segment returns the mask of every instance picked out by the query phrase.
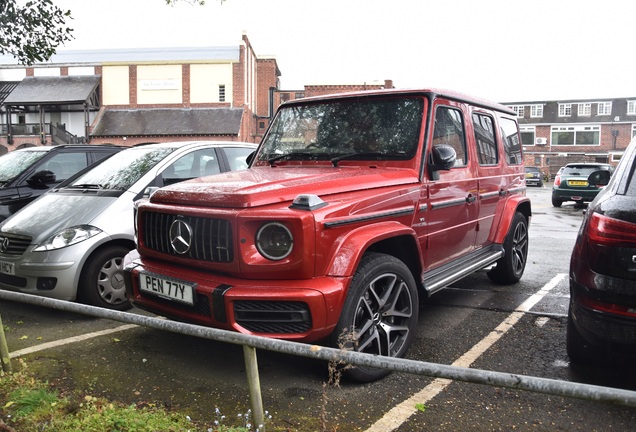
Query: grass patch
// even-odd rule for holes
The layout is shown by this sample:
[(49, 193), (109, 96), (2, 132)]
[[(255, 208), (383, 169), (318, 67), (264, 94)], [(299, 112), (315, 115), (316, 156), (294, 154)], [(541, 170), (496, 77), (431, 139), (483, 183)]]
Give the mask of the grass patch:
[(134, 405), (128, 406), (99, 397), (83, 394), (73, 393), (66, 395), (61, 395), (46, 383), (38, 380), (29, 372), (25, 363), (20, 359), (18, 372), (0, 372), (0, 431), (13, 432), (49, 431), (62, 432), (101, 432), (105, 431), (120, 432), (154, 432), (158, 431), (173, 432), (246, 432), (258, 430), (249, 423), (249, 413), (238, 417), (242, 423), (238, 425), (226, 425), (221, 422), (225, 417), (219, 418), (210, 425), (195, 422), (186, 415), (176, 412), (171, 412), (159, 407), (141, 407)]

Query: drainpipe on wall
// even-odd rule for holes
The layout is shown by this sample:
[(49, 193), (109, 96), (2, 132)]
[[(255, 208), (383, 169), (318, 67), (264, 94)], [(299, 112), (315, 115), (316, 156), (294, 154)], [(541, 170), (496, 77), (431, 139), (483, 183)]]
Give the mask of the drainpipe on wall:
[(44, 113), (41, 105), (38, 105), (39, 115), (40, 119), (39, 120), (40, 132), (40, 136), (41, 144), (46, 144), (46, 137), (44, 127), (45, 126), (44, 121)]

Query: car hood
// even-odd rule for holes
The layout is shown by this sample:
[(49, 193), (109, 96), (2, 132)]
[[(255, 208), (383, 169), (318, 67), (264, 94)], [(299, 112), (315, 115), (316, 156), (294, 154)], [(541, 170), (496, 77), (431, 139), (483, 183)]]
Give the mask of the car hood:
[(33, 238), (33, 243), (38, 243), (64, 228), (86, 224), (90, 224), (114, 202), (119, 198), (113, 196), (74, 194), (59, 194), (47, 193), (42, 196), (3, 222), (0, 226), (1, 232), (29, 236)]
[(287, 167), (283, 169), (275, 167), (257, 167), (210, 177), (191, 180), (172, 186), (161, 188), (152, 195), (150, 201), (154, 203), (165, 203), (183, 205), (236, 208), (246, 208), (291, 201), (301, 194), (318, 194), (322, 196), (375, 188), (411, 184), (418, 181), (418, 175), (414, 170), (401, 168), (319, 167)]

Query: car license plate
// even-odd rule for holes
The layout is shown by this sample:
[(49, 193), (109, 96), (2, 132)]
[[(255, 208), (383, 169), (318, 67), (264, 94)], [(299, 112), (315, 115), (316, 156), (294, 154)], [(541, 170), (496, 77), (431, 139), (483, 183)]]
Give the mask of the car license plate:
[(14, 263), (4, 261), (0, 261), (0, 273), (11, 275), (15, 275), (15, 267)]
[(588, 182), (587, 181), (577, 180), (568, 180), (568, 186), (587, 186), (588, 184)]
[(194, 305), (193, 296), (195, 285), (187, 282), (161, 277), (143, 272), (139, 276), (139, 286), (141, 291), (167, 299), (188, 304), (189, 305)]

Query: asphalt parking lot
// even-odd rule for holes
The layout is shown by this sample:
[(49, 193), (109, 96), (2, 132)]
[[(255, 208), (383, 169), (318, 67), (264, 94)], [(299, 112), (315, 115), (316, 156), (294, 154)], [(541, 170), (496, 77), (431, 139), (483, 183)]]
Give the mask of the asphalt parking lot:
[[(430, 431), (499, 430), (631, 430), (636, 418), (636, 409), (617, 405), (460, 382), (441, 382), (425, 376), (395, 373), (380, 381), (368, 384), (341, 383), (340, 387), (325, 387), (327, 374), (324, 362), (289, 355), (258, 350), (258, 362), (264, 407), (272, 416), (270, 430), (310, 431), (321, 430), (320, 413), (326, 413), (327, 430), (350, 431), (369, 430)], [(0, 300), (0, 311), (6, 331), (10, 352), (26, 361), (36, 373), (61, 387), (79, 389), (131, 404), (157, 404), (184, 411), (193, 418), (213, 422), (216, 408), (229, 415), (246, 412), (249, 406), (243, 351), (240, 346), (136, 326), (125, 326), (117, 322)], [(565, 317), (568, 299), (567, 273), (569, 256), (584, 209), (569, 204), (556, 209), (551, 206), (549, 187), (529, 189), (534, 214), (530, 227), (530, 250), (528, 267), (521, 283), (509, 287), (495, 286), (482, 272), (471, 276), (432, 297), (422, 306), (417, 337), (408, 355), (410, 359), (449, 364), (465, 360), (468, 353), (478, 353), (469, 361), (472, 368), (636, 390), (636, 374), (632, 371), (582, 371), (571, 368), (565, 351)], [(519, 307), (538, 293), (542, 293), (537, 302), (521, 312)], [(499, 336), (483, 350), (474, 350), (494, 333)], [(517, 312), (519, 318), (503, 332), (500, 326)]]

